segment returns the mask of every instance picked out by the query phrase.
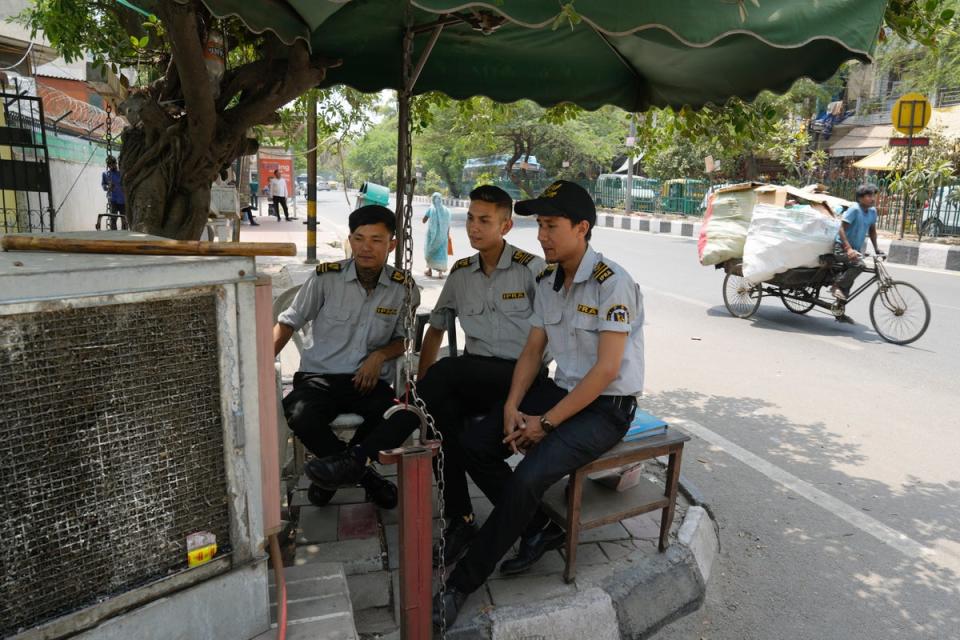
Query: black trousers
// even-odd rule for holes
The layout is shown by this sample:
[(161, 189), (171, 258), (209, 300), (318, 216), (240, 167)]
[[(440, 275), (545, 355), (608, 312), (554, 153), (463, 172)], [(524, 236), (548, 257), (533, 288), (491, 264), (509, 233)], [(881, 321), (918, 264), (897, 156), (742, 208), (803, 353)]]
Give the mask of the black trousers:
[[(528, 452), (513, 472), (505, 461), (512, 453), (504, 443), (502, 405), (492, 411), (484, 421), (464, 434), (462, 441), (468, 470), (474, 480), (495, 506), (467, 553), (450, 576), (449, 583), (464, 592), (473, 592), (483, 584), (501, 559), (523, 532), (530, 533), (546, 525), (546, 517), (539, 508), (544, 494), (549, 487), (583, 465), (594, 460), (617, 444), (625, 434), (636, 408), (633, 397), (601, 397), (564, 422)], [(520, 410), (529, 415), (543, 415), (568, 393), (549, 379), (537, 379), (520, 405)]]
[(284, 413), (290, 427), (308, 450), (320, 458), (341, 452), (348, 446), (334, 434), (330, 424), (340, 413), (352, 413), (360, 415), (364, 420), (349, 444), (360, 442), (382, 419), (383, 413), (394, 404), (394, 391), (384, 380), (379, 380), (374, 389), (364, 396), (355, 389), (352, 380), (353, 374), (326, 375), (303, 372), (297, 372), (294, 377), (293, 389), (283, 400)]
[[(443, 438), (444, 468), (444, 516), (449, 519), (467, 516), (473, 513), (467, 482), (461, 440), (466, 421), (475, 416), (484, 416), (497, 406), (501, 406), (509, 392), (515, 361), (489, 357), (465, 355), (460, 357), (449, 357), (438, 360), (416, 386)], [(413, 413), (402, 411), (378, 425), (360, 444), (368, 458), (376, 458), (378, 451), (398, 447), (420, 426), (418, 418)]]
[(841, 245), (837, 243), (834, 249), (834, 254), (835, 260), (844, 265), (844, 271), (835, 279), (835, 285), (848, 295), (852, 288), (857, 277), (864, 271), (865, 267), (863, 260), (859, 258), (855, 259), (849, 258)]
[(287, 205), (287, 201), (286, 197), (277, 196), (273, 196), (273, 201), (278, 221), (280, 220), (280, 207), (284, 208), (283, 209), (285, 219), (289, 219), (289, 214)]

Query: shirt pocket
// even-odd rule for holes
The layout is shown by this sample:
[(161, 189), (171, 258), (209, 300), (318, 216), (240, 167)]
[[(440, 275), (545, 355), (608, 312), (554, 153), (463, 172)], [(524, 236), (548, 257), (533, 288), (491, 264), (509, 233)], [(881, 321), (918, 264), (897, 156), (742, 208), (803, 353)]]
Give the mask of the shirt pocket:
[(524, 297), (523, 298), (501, 299), (498, 306), (502, 312), (513, 317), (526, 318), (532, 313), (532, 308), (528, 298)]

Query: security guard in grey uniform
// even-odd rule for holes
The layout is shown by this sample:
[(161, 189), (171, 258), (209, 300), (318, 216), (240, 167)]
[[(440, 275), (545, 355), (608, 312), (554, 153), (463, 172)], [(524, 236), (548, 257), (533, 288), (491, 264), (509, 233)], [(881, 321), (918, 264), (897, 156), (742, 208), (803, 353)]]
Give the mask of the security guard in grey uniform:
[[(594, 204), (587, 192), (572, 182), (556, 181), (537, 199), (516, 203), (517, 214), (538, 216), (539, 238), (549, 265), (538, 277), (531, 332), (515, 368), (510, 391), (502, 410), (493, 410), (483, 422), (465, 432), (462, 441), (469, 474), (496, 506), (448, 580), (445, 591), (434, 600), (434, 622), (452, 624), (468, 595), (482, 585), (518, 537), (522, 538), (517, 556), (502, 563), (501, 573), (518, 574), (533, 565), (549, 549), (562, 545), (564, 530), (551, 524), (539, 508), (544, 492), (555, 482), (593, 460), (620, 442), (632, 420), (643, 385), (643, 304), (639, 288), (623, 268), (594, 251), (588, 243), (596, 217)], [(537, 377), (546, 345), (557, 363), (555, 379)], [(526, 455), (513, 472), (504, 460), (515, 451)]]
[[(421, 350), (418, 391), (442, 433), (445, 458), (445, 516), (450, 522), (446, 534), (445, 561), (451, 563), (463, 553), (477, 531), (458, 439), (466, 418), (485, 414), (504, 401), (509, 390), (515, 364), (530, 332), (537, 275), (545, 266), (544, 260), (508, 244), (503, 237), (511, 228), (512, 199), (505, 191), (493, 186), (480, 186), (472, 192), (466, 227), (472, 246), (480, 252), (454, 264), (430, 318), (430, 325)], [(375, 458), (378, 451), (399, 446), (420, 425), (410, 412), (400, 412), (378, 427), (358, 445), (356, 456), (347, 453), (311, 463), (310, 472), (320, 486), (334, 488), (354, 482), (363, 472), (360, 462)], [(450, 310), (458, 316), (466, 338), (464, 356), (436, 359)]]
[[(349, 222), (353, 259), (317, 265), (316, 272), (301, 288), (288, 309), (281, 313), (274, 329), (275, 352), (279, 353), (295, 331), (312, 321), (312, 344), (305, 345), (291, 391), (282, 401), (286, 418), (295, 434), (315, 456), (324, 457), (347, 449), (348, 445), (333, 433), (330, 424), (340, 413), (357, 413), (364, 419), (350, 443), (359, 442), (381, 421), (382, 415), (393, 403), (395, 395), (389, 382), (395, 373), (395, 359), (403, 353), (403, 305), (408, 275), (385, 264), (395, 245), (395, 215), (383, 206), (369, 205), (350, 213)], [(396, 505), (396, 488), (370, 468), (358, 480), (367, 490), (368, 498), (389, 509)], [(412, 305), (419, 306), (419, 292), (414, 285)], [(320, 492), (319, 500), (331, 498), (334, 491)]]

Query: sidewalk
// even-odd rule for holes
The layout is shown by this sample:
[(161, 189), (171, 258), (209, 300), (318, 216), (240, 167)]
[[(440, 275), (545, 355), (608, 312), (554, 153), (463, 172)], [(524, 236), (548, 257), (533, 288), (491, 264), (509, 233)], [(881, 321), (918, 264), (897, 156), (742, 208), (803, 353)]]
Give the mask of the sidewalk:
[[(700, 606), (717, 544), (714, 524), (702, 507), (692, 506), (686, 498), (678, 497), (677, 512), (670, 536), (671, 545), (664, 554), (656, 550), (660, 512), (648, 513), (581, 533), (578, 551), (578, 573), (574, 584), (563, 583), (564, 558), (561, 551), (550, 551), (526, 574), (505, 579), (495, 572), (489, 581), (468, 599), (458, 620), (446, 636), (452, 639), (550, 638), (557, 639), (607, 638), (612, 639), (643, 637), (668, 621)], [(292, 513), (299, 518), (292, 564), (302, 567), (314, 563), (342, 563), (347, 580), (357, 631), (361, 638), (399, 638), (399, 587), (398, 510), (381, 510), (364, 501), (362, 488), (341, 489), (326, 507), (314, 507), (306, 500), (307, 479), (302, 478), (292, 504)], [(483, 523), (493, 507), (471, 481), (470, 490), (478, 520)], [(645, 477), (663, 486), (663, 466), (657, 462), (647, 462)], [(385, 476), (395, 480), (395, 466), (380, 467)], [(434, 540), (440, 528), (440, 520), (433, 519)], [(437, 509), (434, 486), (434, 514)]]

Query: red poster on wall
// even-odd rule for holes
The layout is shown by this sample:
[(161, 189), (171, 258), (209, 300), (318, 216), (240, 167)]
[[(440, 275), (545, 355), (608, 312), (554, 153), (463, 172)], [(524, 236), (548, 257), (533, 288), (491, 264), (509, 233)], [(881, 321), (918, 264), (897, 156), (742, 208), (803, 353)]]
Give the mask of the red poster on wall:
[(272, 154), (261, 149), (258, 155), (258, 170), (260, 191), (262, 195), (264, 189), (268, 188), (270, 180), (274, 177), (274, 171), (279, 169), (281, 178), (286, 181), (288, 197), (292, 198), (295, 193), (294, 187), (293, 166), (293, 158), (289, 155)]

